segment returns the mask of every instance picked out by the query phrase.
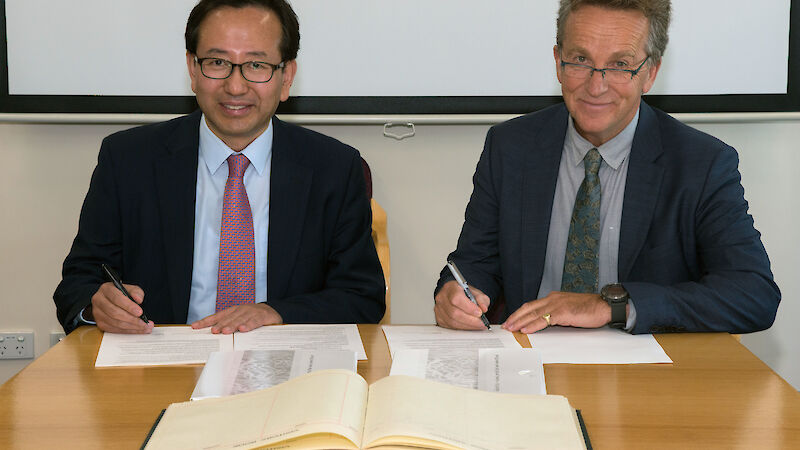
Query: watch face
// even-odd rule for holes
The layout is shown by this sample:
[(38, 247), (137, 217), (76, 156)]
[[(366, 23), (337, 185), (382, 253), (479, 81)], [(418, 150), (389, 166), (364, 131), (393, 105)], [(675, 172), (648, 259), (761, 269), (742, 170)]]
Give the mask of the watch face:
[(605, 286), (602, 291), (602, 295), (605, 299), (610, 300), (616, 300), (625, 299), (628, 297), (628, 293), (621, 284), (616, 283), (614, 284), (610, 284)]

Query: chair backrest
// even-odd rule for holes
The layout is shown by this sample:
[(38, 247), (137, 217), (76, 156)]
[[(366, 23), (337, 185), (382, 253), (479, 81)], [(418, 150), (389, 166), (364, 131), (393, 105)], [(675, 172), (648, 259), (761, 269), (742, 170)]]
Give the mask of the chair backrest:
[(386, 311), (380, 323), (385, 324), (391, 323), (391, 314), (390, 263), (390, 253), (388, 236), (387, 231), (387, 218), (385, 210), (372, 197), (372, 183), (371, 170), (367, 162), (361, 157), (366, 187), (366, 193), (370, 201), (372, 213), (372, 230), (371, 234), (382, 268), (384, 276), (386, 288), (386, 295), (385, 299), (386, 307)]
[(366, 187), (366, 193), (368, 198), (372, 200), (372, 182), (371, 171), (369, 166), (367, 162), (362, 157), (361, 159), (364, 176)]
[(390, 260), (390, 250), (387, 229), (387, 218), (385, 210), (379, 205), (375, 199), (371, 199), (372, 219), (372, 237), (383, 270), (386, 287), (386, 295), (385, 300), (386, 306), (386, 310), (385, 314), (380, 322), (382, 324), (387, 324), (391, 323), (391, 293)]

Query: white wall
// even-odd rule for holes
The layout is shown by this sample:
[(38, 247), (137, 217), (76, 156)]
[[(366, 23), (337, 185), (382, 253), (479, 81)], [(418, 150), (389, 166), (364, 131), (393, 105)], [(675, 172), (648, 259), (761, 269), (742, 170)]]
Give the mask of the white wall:
[[(0, 124), (0, 209), (3, 213), (0, 228), (0, 331), (36, 331), (36, 355), (41, 355), (49, 346), (49, 332), (59, 330), (51, 295), (60, 278), (60, 266), (75, 234), (78, 214), (103, 136), (129, 126), (12, 124)], [(373, 169), (374, 196), (387, 210), (392, 259), (392, 314), (394, 323), (433, 323), (432, 290), (445, 258), (455, 245), (471, 188), (471, 179), (488, 125), (418, 125), (416, 137), (401, 141), (385, 138), (380, 125), (331, 125), (311, 127), (359, 148)], [(793, 324), (800, 315), (796, 292), (800, 292), (800, 279), (796, 275), (800, 260), (800, 237), (795, 231), (800, 220), (800, 201), (793, 195), (800, 186), (793, 169), (800, 166), (800, 155), (796, 147), (800, 139), (800, 121), (700, 124), (696, 127), (715, 135), (739, 149), (746, 196), (771, 259), (776, 279), (784, 295), (775, 325), (768, 331), (743, 337), (743, 343), (793, 385), (800, 389), (800, 329)], [(0, 382), (6, 381), (29, 362), (0, 361)]]

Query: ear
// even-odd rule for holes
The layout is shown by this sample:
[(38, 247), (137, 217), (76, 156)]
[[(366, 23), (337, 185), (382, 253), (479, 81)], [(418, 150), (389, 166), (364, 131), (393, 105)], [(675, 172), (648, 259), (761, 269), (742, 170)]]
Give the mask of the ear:
[(186, 58), (188, 73), (190, 77), (191, 81), (191, 87), (192, 91), (196, 93), (197, 76), (200, 75), (199, 68), (195, 62), (195, 58), (194, 55), (187, 51), (186, 54)]
[(560, 53), (558, 45), (554, 45), (553, 50), (553, 56), (554, 56), (556, 72), (557, 78), (560, 84), (562, 82), (561, 78), (560, 61)]
[(653, 65), (648, 62), (647, 65), (648, 66), (646, 78), (642, 87), (642, 93), (645, 94), (651, 89), (655, 82), (657, 74), (660, 68), (661, 62), (660, 60), (659, 63), (655, 65)]
[(292, 60), (286, 62), (283, 69), (283, 73), (281, 89), (281, 101), (286, 101), (289, 97), (290, 89), (297, 71), (297, 64), (296, 60)]

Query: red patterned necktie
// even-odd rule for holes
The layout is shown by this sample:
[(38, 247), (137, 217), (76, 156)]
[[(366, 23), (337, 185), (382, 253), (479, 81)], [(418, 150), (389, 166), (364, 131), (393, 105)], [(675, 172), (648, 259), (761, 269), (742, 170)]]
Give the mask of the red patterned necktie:
[(235, 305), (255, 302), (255, 259), (253, 223), (251, 210), (243, 179), (244, 173), (250, 162), (244, 154), (235, 154), (228, 157), (229, 176), (225, 187), (220, 234), (220, 248), (216, 308), (217, 312)]

